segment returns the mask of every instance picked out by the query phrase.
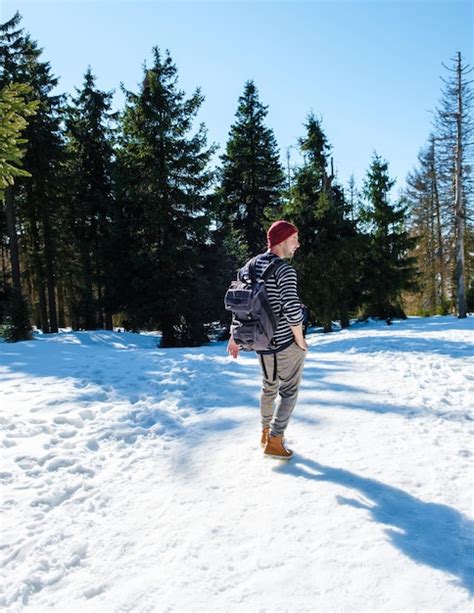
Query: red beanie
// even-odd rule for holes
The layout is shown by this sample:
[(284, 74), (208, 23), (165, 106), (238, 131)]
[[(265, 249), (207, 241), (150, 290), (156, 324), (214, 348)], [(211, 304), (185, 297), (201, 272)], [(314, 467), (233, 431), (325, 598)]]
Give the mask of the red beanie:
[(278, 220), (272, 224), (267, 233), (268, 248), (271, 248), (281, 243), (294, 234), (298, 232), (297, 227), (291, 223), (283, 220)]

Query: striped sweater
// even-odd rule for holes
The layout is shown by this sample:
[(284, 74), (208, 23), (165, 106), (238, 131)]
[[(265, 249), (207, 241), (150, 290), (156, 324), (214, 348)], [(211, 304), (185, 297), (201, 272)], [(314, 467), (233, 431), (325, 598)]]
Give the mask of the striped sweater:
[[(285, 261), (276, 271), (269, 276), (265, 283), (267, 294), (274, 313), (279, 319), (279, 323), (273, 339), (277, 351), (282, 349), (291, 344), (294, 339), (293, 333), (290, 326), (294, 326), (303, 322), (303, 317), (301, 303), (297, 293), (297, 277), (296, 272), (292, 266)], [(258, 276), (261, 276), (269, 264), (275, 260), (284, 261), (269, 250), (263, 254), (259, 255), (256, 264), (256, 272)]]

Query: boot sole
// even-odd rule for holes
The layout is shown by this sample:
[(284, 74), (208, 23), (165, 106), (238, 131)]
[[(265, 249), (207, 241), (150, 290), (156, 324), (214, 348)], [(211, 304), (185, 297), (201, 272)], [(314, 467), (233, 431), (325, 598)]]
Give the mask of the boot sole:
[(266, 458), (273, 459), (285, 460), (286, 461), (291, 460), (293, 456), (293, 454), (289, 456), (285, 456), (274, 454), (264, 453), (264, 457)]

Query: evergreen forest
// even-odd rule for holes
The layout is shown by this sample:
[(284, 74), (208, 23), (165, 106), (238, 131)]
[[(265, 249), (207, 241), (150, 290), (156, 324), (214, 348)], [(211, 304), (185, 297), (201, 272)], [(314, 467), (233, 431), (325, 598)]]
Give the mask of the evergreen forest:
[(246, 259), (266, 249), (266, 229), (280, 217), (297, 224), (301, 246), (292, 262), (298, 272), (300, 300), (309, 308), (311, 324), (321, 326), (325, 332), (348, 326), (351, 319), (372, 317), (385, 320), (413, 315), (457, 314), (461, 319), (474, 309), (473, 136), (471, 70), (459, 52), (446, 61), (439, 101), (434, 101), (432, 128), (402, 191), (395, 195), (389, 162), (377, 151), (367, 162), (367, 173), (361, 185), (341, 183), (335, 173), (331, 141), (320, 118), (312, 112), (301, 118), (301, 133), (297, 144), (302, 162), (286, 167), (255, 81), (245, 82), (221, 153), (208, 139), (206, 126), (196, 121), (205, 96), (201, 89), (187, 93), (180, 88), (178, 68), (169, 52), (153, 47), (136, 91), (124, 91), (125, 103), (118, 112), (113, 106), (113, 92), (101, 91), (91, 67), (84, 73), (81, 87), (73, 95), (57, 94), (58, 81), (39, 44), (23, 29), (19, 13), (0, 26), (0, 246), (1, 250), (0, 331), (8, 342), (29, 339), (34, 329), (50, 334), (67, 327), (77, 330), (122, 328), (129, 331), (160, 330), (162, 347), (199, 346), (216, 337), (224, 338), (231, 320), (222, 303), (225, 291)]

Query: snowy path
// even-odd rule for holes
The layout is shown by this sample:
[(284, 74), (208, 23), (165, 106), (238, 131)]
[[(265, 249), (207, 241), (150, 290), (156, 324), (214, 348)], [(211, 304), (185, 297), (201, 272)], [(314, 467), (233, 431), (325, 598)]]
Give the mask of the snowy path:
[(312, 335), (299, 402), (286, 438), (297, 454), (290, 464), (264, 459), (259, 445), (258, 400), (260, 382), (257, 360), (250, 354), (231, 362), (222, 344), (196, 349), (157, 349), (152, 337), (103, 332), (62, 334), (14, 345), (0, 344), (2, 529), (0, 605), (11, 611), (31, 610), (82, 611), (472, 611), (474, 588), (473, 472), (474, 322), (446, 317), (384, 324), (361, 325), (332, 335)]

